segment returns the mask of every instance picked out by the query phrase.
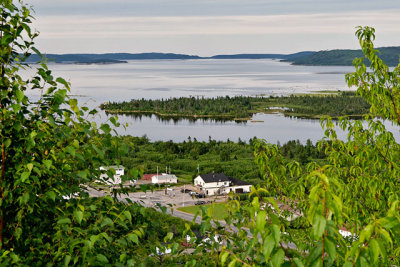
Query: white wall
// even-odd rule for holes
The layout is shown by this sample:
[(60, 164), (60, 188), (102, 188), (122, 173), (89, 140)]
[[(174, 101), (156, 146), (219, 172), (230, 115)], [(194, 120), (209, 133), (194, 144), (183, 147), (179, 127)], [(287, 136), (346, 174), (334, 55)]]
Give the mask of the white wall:
[(200, 185), (203, 186), (204, 182), (202, 178), (200, 177), (202, 176), (197, 176), (194, 180), (194, 186)]
[(243, 189), (243, 192), (246, 193), (250, 192), (251, 190), (251, 185), (242, 185), (240, 186), (234, 186), (227, 188), (227, 193), (231, 192), (230, 188), (231, 190), (232, 188), (232, 192), (236, 192), (236, 189)]
[[(114, 168), (115, 172), (113, 179), (108, 179), (106, 182), (106, 184), (112, 185), (113, 184), (120, 184), (122, 181), (121, 176), (124, 175), (124, 168)], [(114, 167), (106, 167), (102, 166), (98, 168), (100, 169), (98, 170), (104, 170), (106, 171)], [(104, 180), (108, 178), (108, 175), (106, 174), (101, 174), (100, 177), (101, 180)]]
[(219, 188), (224, 185), (225, 187), (229, 186), (229, 181), (220, 182), (206, 183), (204, 181), (201, 177), (202, 176), (197, 176), (194, 180), (194, 185), (200, 185), (205, 189)]
[(177, 177), (174, 175), (156, 175), (152, 176), (152, 183), (155, 184), (172, 183), (177, 183)]

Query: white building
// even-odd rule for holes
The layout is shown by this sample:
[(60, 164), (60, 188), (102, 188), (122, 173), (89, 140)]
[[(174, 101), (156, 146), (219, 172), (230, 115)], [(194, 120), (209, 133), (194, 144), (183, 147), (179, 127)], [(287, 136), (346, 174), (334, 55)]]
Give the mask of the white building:
[(162, 184), (169, 183), (167, 184), (177, 183), (178, 181), (177, 177), (173, 174), (169, 174), (164, 173), (160, 174), (157, 174), (152, 176), (151, 179), (152, 183), (155, 184)]
[(120, 165), (114, 165), (110, 166), (102, 166), (98, 169), (102, 171), (107, 171), (111, 169), (114, 169), (115, 171), (114, 177), (112, 179), (108, 177), (107, 173), (103, 173), (100, 175), (100, 179), (101, 181), (105, 181), (106, 184), (111, 184), (109, 185), (116, 184), (120, 184), (122, 181), (121, 176), (125, 175), (124, 174), (124, 166)]
[(223, 194), (227, 194), (231, 192), (238, 193), (247, 193), (251, 191), (251, 187), (252, 185), (246, 182), (237, 179), (232, 177), (229, 177), (222, 173), (211, 173), (207, 174), (202, 174), (198, 176), (194, 179), (194, 184), (200, 191), (209, 196)]

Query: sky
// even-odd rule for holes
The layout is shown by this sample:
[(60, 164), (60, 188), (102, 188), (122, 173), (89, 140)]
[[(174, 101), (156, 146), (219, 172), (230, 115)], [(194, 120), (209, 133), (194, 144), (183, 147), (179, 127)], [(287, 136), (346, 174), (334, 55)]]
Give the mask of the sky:
[(260, 0), (25, 0), (34, 7), (34, 27), (41, 33), (36, 42), (38, 48), (44, 53), (97, 53), (120, 52), (136, 53), (149, 52), (162, 52), (179, 53), (203, 56), (209, 56), (220, 54), (255, 53), (292, 53), (302, 51), (316, 51), (334, 49), (359, 49), (358, 42), (354, 34), (356, 25), (371, 26), (376, 29), (376, 46), (400, 46), (400, 0), (394, 0)]

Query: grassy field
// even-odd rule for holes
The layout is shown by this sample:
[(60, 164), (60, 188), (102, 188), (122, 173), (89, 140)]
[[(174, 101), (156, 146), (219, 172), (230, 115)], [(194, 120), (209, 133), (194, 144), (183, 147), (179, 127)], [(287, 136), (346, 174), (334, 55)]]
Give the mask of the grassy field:
[(208, 211), (208, 209), (212, 209), (211, 217), (214, 219), (219, 220), (224, 220), (227, 215), (228, 215), (226, 205), (226, 203), (214, 203), (216, 204), (206, 205), (193, 206), (185, 207), (181, 207), (177, 209), (179, 210), (187, 213), (196, 214), (198, 211), (200, 215), (201, 213), (201, 208), (199, 207), (205, 207)]

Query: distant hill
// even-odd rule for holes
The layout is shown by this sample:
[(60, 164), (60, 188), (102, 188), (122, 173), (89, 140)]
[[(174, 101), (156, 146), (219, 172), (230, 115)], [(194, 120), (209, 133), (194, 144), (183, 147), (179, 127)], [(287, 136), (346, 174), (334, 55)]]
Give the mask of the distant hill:
[[(126, 60), (141, 60), (164, 59), (198, 59), (201, 57), (181, 54), (165, 53), (140, 53), (136, 54), (124, 53), (107, 53), (105, 54), (46, 54), (45, 57), (49, 60), (53, 61), (56, 63), (64, 63), (87, 64), (105, 64), (122, 63), (126, 63)], [(36, 55), (32, 55), (28, 58), (28, 62), (32, 63), (40, 61), (40, 57)]]
[[(289, 57), (281, 61), (285, 61), (290, 62), (295, 65), (338, 65), (351, 66), (354, 58), (365, 58), (361, 50), (355, 50), (339, 49), (341, 50), (336, 50), (320, 51), (315, 53), (309, 54), (299, 55), (298, 57), (292, 58)], [(381, 52), (380, 58), (381, 57), (385, 63), (389, 66), (398, 66), (399, 62), (400, 47), (382, 47), (377, 49)]]
[(310, 51), (303, 51), (305, 52), (301, 52), (292, 54), (242, 54), (222, 55), (216, 55), (209, 58), (216, 59), (288, 59), (293, 60), (299, 57), (302, 57), (311, 55), (315, 53), (316, 52)]
[[(168, 53), (138, 53), (134, 54), (130, 53), (116, 53), (94, 54), (46, 54), (45, 56), (48, 60), (56, 63), (73, 64), (103, 64), (126, 63), (126, 60), (174, 60), (197, 59), (278, 59), (293, 60), (314, 54), (316, 52), (307, 51), (291, 54), (243, 54), (221, 55), (217, 55), (210, 57), (200, 57), (195, 55), (191, 55)], [(40, 60), (39, 56), (35, 55), (31, 55), (28, 60), (29, 63), (34, 63)]]
[[(195, 55), (191, 55), (168, 53), (116, 53), (94, 54), (47, 54), (46, 57), (56, 63), (91, 64), (103, 64), (126, 63), (126, 60), (174, 60), (197, 59), (278, 59), (285, 62), (290, 62), (295, 65), (321, 65), (325, 66), (334, 65), (351, 66), (355, 57), (364, 57), (361, 50), (352, 50), (342, 49), (340, 50), (332, 50), (315, 52), (313, 51), (306, 51), (290, 54), (243, 54), (217, 55), (209, 57), (202, 57)], [(377, 49), (382, 53), (381, 58), (390, 66), (397, 66), (399, 62), (400, 47), (383, 47)], [(40, 60), (37, 55), (32, 55), (27, 61), (33, 63)]]
[(230, 55), (216, 55), (208, 58), (215, 59), (281, 59), (285, 58), (286, 55), (282, 54), (234, 54)]

